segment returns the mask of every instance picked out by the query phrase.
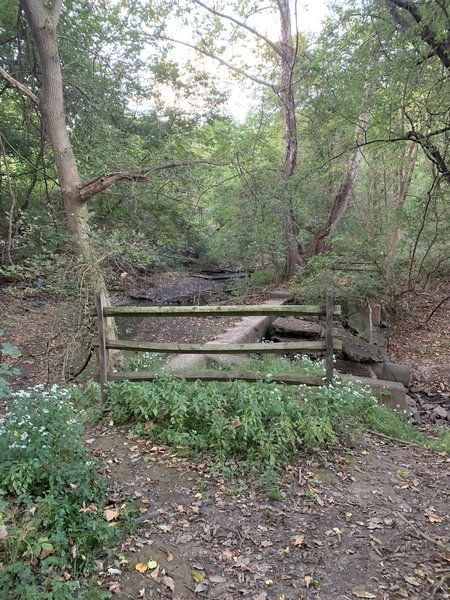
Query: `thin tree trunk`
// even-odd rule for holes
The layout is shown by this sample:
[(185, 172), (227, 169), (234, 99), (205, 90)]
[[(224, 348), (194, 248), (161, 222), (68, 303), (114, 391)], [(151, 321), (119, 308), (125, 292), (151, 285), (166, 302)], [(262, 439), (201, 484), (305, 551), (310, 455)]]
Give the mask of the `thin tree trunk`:
[[(281, 101), (284, 125), (284, 150), (283, 173), (285, 182), (284, 191), (284, 218), (283, 223), (286, 252), (286, 259), (285, 270), (287, 277), (291, 277), (295, 272), (301, 262), (301, 256), (297, 237), (299, 232), (295, 219), (295, 213), (288, 187), (288, 181), (296, 171), (298, 154), (298, 145), (295, 98), (293, 83), (293, 76), (297, 53), (297, 49), (293, 44), (291, 17), (289, 0), (277, 0), (280, 15), (281, 33), (281, 85), (278, 93)], [(298, 35), (295, 42), (298, 43)]]
[(401, 239), (401, 228), (399, 224), (399, 217), (404, 205), (407, 193), (412, 177), (416, 161), (418, 146), (414, 142), (410, 142), (405, 152), (399, 172), (399, 179), (397, 192), (394, 201), (394, 209), (395, 213), (393, 221), (393, 226), (390, 230), (387, 240), (387, 250), (385, 262), (385, 278), (388, 283), (393, 282), (393, 270), (398, 247)]
[[(350, 157), (344, 178), (329, 210), (325, 221), (306, 250), (304, 255), (306, 260), (322, 253), (326, 250), (331, 236), (334, 233), (346, 211), (348, 204), (354, 185), (362, 157), (362, 150), (360, 145), (363, 141), (366, 125), (368, 120), (369, 112), (365, 106), (358, 117), (355, 129), (355, 135), (356, 149)], [(363, 104), (367, 104), (368, 90), (367, 88)]]
[(0, 135), (0, 148), (5, 167), (6, 181), (11, 200), (10, 207), (8, 214), (8, 227), (6, 233), (3, 252), (2, 263), (13, 264), (11, 252), (13, 233), (14, 214), (15, 214), (17, 207), (17, 198), (13, 187), (9, 165), (8, 159), (1, 134)]

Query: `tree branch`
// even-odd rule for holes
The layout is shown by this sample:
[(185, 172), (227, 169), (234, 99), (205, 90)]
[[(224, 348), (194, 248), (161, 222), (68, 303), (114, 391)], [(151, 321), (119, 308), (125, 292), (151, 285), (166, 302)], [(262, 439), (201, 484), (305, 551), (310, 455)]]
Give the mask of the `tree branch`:
[(160, 40), (161, 39), (185, 46), (190, 48), (210, 58), (219, 62), (225, 66), (229, 69), (259, 84), (270, 88), (276, 93), (276, 86), (271, 83), (258, 78), (235, 66), (214, 54), (206, 50), (194, 45), (184, 41), (179, 40), (165, 36), (160, 36)]
[(14, 87), (20, 91), (24, 95), (28, 97), (39, 107), (39, 100), (37, 96), (28, 88), (17, 80), (14, 77), (1, 67), (0, 68), (0, 75)]
[(229, 15), (220, 12), (208, 6), (199, 0), (192, 0), (197, 4), (216, 16), (230, 21), (245, 29), (251, 33), (265, 42), (274, 52), (280, 56), (282, 56), (282, 50), (278, 47), (268, 38), (253, 28), (249, 26), (245, 23)]
[(109, 189), (112, 185), (120, 181), (124, 180), (147, 183), (151, 181), (145, 174), (137, 172), (115, 172), (98, 176), (83, 184), (80, 188), (80, 198), (81, 202), (85, 203), (97, 194)]
[[(416, 23), (420, 26), (419, 34), (422, 39), (435, 53), (446, 68), (450, 70), (450, 39), (448, 34), (443, 38), (440, 36), (438, 31), (425, 22), (424, 18), (416, 3), (411, 0), (387, 0), (389, 9), (389, 5), (400, 8), (408, 12)], [(398, 21), (394, 14), (394, 19)]]
[(60, 16), (62, 8), (63, 0), (53, 0), (53, 1), (49, 10), (54, 26), (56, 27), (58, 23)]
[(222, 167), (223, 166), (227, 166), (227, 163), (218, 163), (213, 161), (207, 160), (186, 159), (186, 160), (177, 161), (163, 164), (151, 169), (152, 172), (170, 169), (182, 166), (194, 166), (198, 164), (206, 164), (214, 166)]

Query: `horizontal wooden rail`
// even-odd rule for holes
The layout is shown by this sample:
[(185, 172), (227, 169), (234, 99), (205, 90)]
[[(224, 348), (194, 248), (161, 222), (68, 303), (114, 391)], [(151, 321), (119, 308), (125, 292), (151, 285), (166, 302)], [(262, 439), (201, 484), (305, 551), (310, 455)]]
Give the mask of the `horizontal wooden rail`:
[[(103, 315), (107, 317), (113, 316), (117, 317), (121, 316), (136, 317), (151, 316), (155, 317), (180, 316), (294, 316), (318, 316), (325, 315), (326, 311), (326, 307), (321, 305), (287, 305), (281, 306), (259, 305), (250, 305), (244, 306), (231, 305), (227, 306), (135, 306), (103, 307)], [(333, 315), (337, 316), (341, 316), (341, 307), (337, 305), (333, 307)]]
[[(288, 385), (298, 385), (302, 384), (312, 386), (319, 386), (324, 385), (326, 377), (288, 374), (277, 374), (255, 373), (232, 371), (209, 370), (205, 371), (188, 371), (179, 370), (175, 371), (170, 371), (170, 375), (179, 378), (190, 381), (231, 381), (236, 379), (249, 382), (266, 381), (281, 383)], [(143, 371), (138, 372), (113, 372), (108, 375), (108, 380), (113, 381), (120, 381), (124, 380), (137, 381), (151, 381), (161, 377), (162, 372)]]
[[(325, 353), (326, 373), (325, 377), (288, 374), (278, 374), (270, 375), (270, 381), (291, 385), (308, 385), (319, 386), (332, 381), (333, 375), (333, 350), (342, 350), (342, 341), (333, 339), (333, 316), (341, 316), (341, 306), (333, 306), (333, 291), (327, 290), (325, 305), (275, 305), (185, 306), (133, 306), (105, 307), (103, 294), (99, 293), (96, 300), (96, 309), (99, 337), (97, 345), (98, 352), (102, 398), (106, 398), (104, 384), (108, 381), (117, 381), (126, 380), (137, 381), (154, 380), (162, 374), (150, 371), (136, 372), (112, 372), (109, 357), (110, 350), (180, 354), (250, 354)], [(227, 344), (210, 342), (206, 344), (159, 343), (144, 341), (107, 339), (107, 317), (121, 317), (158, 317), (227, 316), (231, 317), (258, 316), (270, 317), (287, 316), (309, 317), (314, 316), (325, 316), (325, 339), (312, 341), (304, 340), (288, 343), (265, 343)], [(256, 372), (252, 373), (236, 371), (201, 371), (175, 370), (171, 375), (187, 380), (222, 381), (241, 380), (251, 382), (267, 380), (268, 374)]]
[[(128, 340), (110, 340), (106, 339), (106, 349), (112, 349), (145, 352), (170, 353), (179, 354), (233, 354), (250, 353), (277, 354), (309, 352), (322, 352), (326, 350), (326, 345), (325, 340), (313, 341), (307, 341), (284, 343), (266, 343), (224, 344), (217, 343), (197, 344), (157, 343), (152, 342)], [(333, 347), (337, 350), (342, 350), (342, 342), (338, 340), (334, 340)]]

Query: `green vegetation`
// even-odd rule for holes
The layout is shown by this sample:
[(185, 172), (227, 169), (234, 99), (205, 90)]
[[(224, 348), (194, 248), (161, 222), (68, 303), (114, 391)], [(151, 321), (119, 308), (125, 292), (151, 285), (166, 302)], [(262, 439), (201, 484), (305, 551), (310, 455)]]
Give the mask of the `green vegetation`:
[(386, 433), (395, 431), (396, 437), (437, 447), (438, 441), (430, 442), (408, 424), (404, 415), (391, 411), (377, 402), (369, 391), (355, 384), (336, 381), (333, 385), (316, 388), (304, 386), (288, 387), (265, 382), (250, 385), (239, 381), (227, 383), (189, 383), (163, 374), (160, 379), (150, 384), (126, 382), (110, 384), (108, 409), (115, 423), (134, 421), (137, 432), (167, 443), (184, 446), (195, 452), (207, 452), (212, 460), (225, 466), (231, 462), (265, 473), (282, 468), (291, 461), (299, 450), (312, 451), (335, 447), (342, 443), (353, 443), (365, 427)]
[[(11, 393), (10, 386), (7, 378), (11, 377), (13, 375), (18, 375), (21, 373), (17, 368), (11, 367), (7, 361), (2, 359), (5, 357), (11, 357), (16, 358), (21, 355), (20, 350), (6, 341), (1, 343), (0, 352), (0, 399), (4, 398)], [(4, 332), (0, 329), (0, 338), (4, 336)]]
[(109, 597), (90, 577), (94, 558), (104, 552), (105, 546), (116, 533), (104, 517), (105, 498), (103, 482), (96, 470), (96, 465), (83, 445), (82, 411), (74, 403), (81, 395), (77, 390), (68, 390), (54, 386), (48, 392), (39, 387), (16, 393), (9, 402), (8, 412), (0, 422), (0, 589), (7, 600), (71, 600), (75, 597), (91, 600)]

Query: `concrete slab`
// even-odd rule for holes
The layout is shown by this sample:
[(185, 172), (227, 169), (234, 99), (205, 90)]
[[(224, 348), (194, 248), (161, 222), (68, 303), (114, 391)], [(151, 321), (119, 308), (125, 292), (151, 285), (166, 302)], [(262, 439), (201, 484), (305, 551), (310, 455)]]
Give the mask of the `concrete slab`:
[(343, 374), (339, 374), (339, 377), (344, 381), (350, 381), (370, 387), (380, 403), (387, 405), (390, 409), (405, 411), (407, 406), (406, 401), (406, 388), (400, 383), (389, 381)]
[[(231, 327), (225, 332), (209, 342), (205, 345), (221, 343), (227, 344), (238, 343), (252, 343), (257, 342), (264, 338), (272, 323), (276, 316), (252, 316), (245, 317)], [(244, 355), (222, 355), (182, 354), (169, 361), (167, 366), (171, 369), (202, 368), (208, 363), (216, 364), (220, 362), (236, 363), (243, 361)], [(286, 302), (286, 298), (271, 298), (262, 304), (270, 306), (283, 306)]]

